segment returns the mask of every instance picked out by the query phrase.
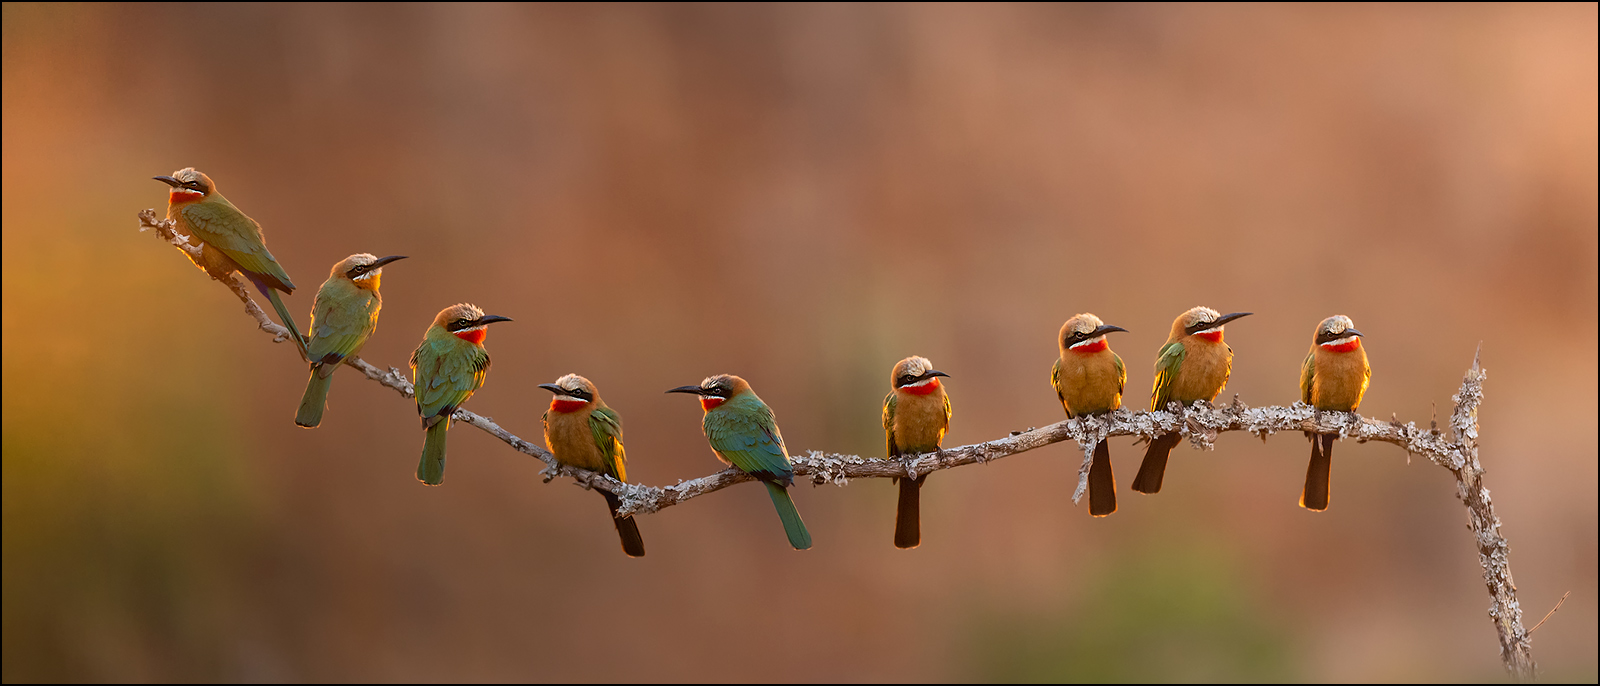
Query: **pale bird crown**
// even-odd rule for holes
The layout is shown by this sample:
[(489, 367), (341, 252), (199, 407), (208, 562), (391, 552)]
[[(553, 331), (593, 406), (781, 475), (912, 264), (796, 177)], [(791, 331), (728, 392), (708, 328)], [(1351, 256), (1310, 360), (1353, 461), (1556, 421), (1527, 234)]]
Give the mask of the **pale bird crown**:
[(912, 356), (899, 361), (892, 370), (891, 377), (891, 386), (904, 376), (918, 377), (934, 368), (930, 360), (920, 356)]
[(459, 320), (474, 320), (482, 318), (484, 314), (483, 310), (470, 303), (462, 303), (442, 309), (434, 321), (434, 325), (443, 327), (452, 322)]
[(350, 256), (335, 264), (330, 271), (330, 276), (341, 275), (358, 266), (369, 266), (375, 263), (378, 258), (372, 254), (364, 253), (358, 253)]
[(1354, 329), (1353, 319), (1343, 315), (1336, 315), (1327, 318), (1318, 325), (1317, 332), (1318, 335), (1335, 335), (1340, 334), (1349, 329)]
[(199, 172), (192, 167), (188, 167), (173, 173), (173, 177), (182, 183), (199, 182), (202, 187), (202, 192), (209, 194), (215, 190), (214, 184), (210, 178), (203, 173)]
[(1097, 329), (1105, 323), (1095, 315), (1090, 313), (1082, 313), (1074, 316), (1065, 322), (1061, 331), (1063, 339), (1070, 334), (1087, 334)]
[(590, 394), (595, 394), (596, 390), (593, 384), (584, 377), (576, 374), (569, 373), (556, 380), (555, 384), (565, 390), (573, 392), (584, 392)]
[(1217, 311), (1207, 307), (1197, 306), (1184, 313), (1181, 317), (1183, 327), (1188, 328), (1203, 322), (1211, 322), (1216, 320), (1221, 316)]

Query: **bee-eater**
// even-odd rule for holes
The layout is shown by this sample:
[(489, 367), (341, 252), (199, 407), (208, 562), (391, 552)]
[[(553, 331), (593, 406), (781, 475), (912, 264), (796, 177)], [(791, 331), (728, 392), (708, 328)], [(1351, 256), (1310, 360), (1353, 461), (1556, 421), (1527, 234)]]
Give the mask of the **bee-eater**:
[(382, 302), (379, 288), (383, 266), (406, 256), (390, 256), (378, 258), (366, 252), (349, 256), (332, 267), (329, 277), (319, 289), (315, 297), (308, 330), (312, 336), (306, 346), (310, 357), (310, 376), (294, 422), (299, 426), (313, 428), (320, 424), (334, 372), (347, 357), (356, 356), (375, 330)]
[(765, 485), (791, 544), (797, 550), (810, 549), (812, 540), (787, 490), (793, 481), (793, 470), (780, 432), (771, 409), (756, 395), (744, 379), (732, 375), (718, 375), (705, 378), (700, 384), (672, 388), (666, 392), (698, 394), (704, 412), (703, 431), (718, 459), (756, 477)]
[[(1222, 315), (1207, 307), (1195, 307), (1178, 316), (1172, 326), (1167, 343), (1160, 349), (1155, 366), (1156, 375), (1151, 402), (1151, 410), (1165, 410), (1169, 401), (1176, 401), (1185, 406), (1200, 400), (1213, 401), (1226, 384), (1230, 373), (1233, 351), (1223, 340), (1225, 324), (1252, 313), (1238, 312)], [(1152, 440), (1132, 485), (1133, 490), (1148, 494), (1159, 493), (1170, 452), (1182, 438), (1179, 432), (1161, 435)]]
[(277, 292), (292, 293), (296, 287), (266, 247), (260, 225), (233, 205), (218, 191), (210, 178), (190, 167), (177, 171), (171, 176), (152, 177), (170, 186), (168, 218), (174, 221), (176, 231), (192, 241), (196, 239), (202, 243), (202, 258), (194, 263), (216, 278), (225, 280), (232, 271), (239, 271), (268, 299), (289, 332), (299, 352), (310, 361), (305, 341)]
[[(538, 386), (555, 394), (549, 408), (542, 417), (546, 444), (558, 462), (611, 476), (619, 481), (626, 482), (625, 456), (620, 416), (601, 400), (595, 386), (585, 377), (567, 373), (552, 384), (542, 384)], [(620, 504), (618, 497), (607, 491), (596, 489), (605, 499), (625, 553), (632, 558), (645, 556), (644, 544), (633, 516), (617, 518), (616, 514)]]
[(482, 310), (471, 304), (462, 303), (448, 307), (439, 312), (411, 357), (415, 398), (422, 423), (427, 433), (416, 477), (428, 485), (442, 484), (446, 453), (446, 436), (453, 412), (483, 385), (491, 360), (482, 344), (486, 337), (488, 324), (512, 320), (506, 317), (484, 314)]
[[(885, 397), (882, 413), (883, 426), (886, 433), (886, 453), (890, 459), (939, 451), (951, 417), (951, 403), (938, 377), (949, 377), (946, 373), (936, 370), (926, 357), (912, 356), (895, 363), (891, 373), (892, 391)], [(904, 549), (916, 548), (920, 543), (920, 489), (927, 478), (926, 474), (913, 478), (897, 478), (899, 491), (894, 539), (895, 546)]]
[[(1084, 313), (1076, 315), (1065, 322), (1058, 335), (1059, 355), (1052, 369), (1051, 382), (1069, 418), (1105, 413), (1119, 409), (1127, 376), (1123, 360), (1109, 349), (1106, 333), (1127, 331), (1121, 327), (1105, 324), (1094, 314)], [(1102, 439), (1095, 446), (1088, 481), (1090, 514), (1096, 517), (1108, 516), (1117, 510), (1115, 480), (1106, 440)]]
[[(1313, 345), (1303, 364), (1300, 379), (1303, 402), (1319, 410), (1356, 412), (1369, 383), (1371, 371), (1362, 342), (1363, 333), (1355, 329), (1350, 317), (1335, 315), (1320, 322), (1315, 331)], [(1337, 434), (1328, 434), (1320, 436), (1308, 432), (1312, 450), (1305, 483), (1299, 504), (1308, 510), (1325, 511), (1329, 505), (1332, 446)]]

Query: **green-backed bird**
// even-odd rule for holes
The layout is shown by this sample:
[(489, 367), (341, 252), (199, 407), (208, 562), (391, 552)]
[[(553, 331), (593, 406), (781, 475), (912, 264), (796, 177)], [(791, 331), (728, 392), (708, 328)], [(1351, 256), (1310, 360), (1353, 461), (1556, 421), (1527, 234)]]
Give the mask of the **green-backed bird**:
[(260, 225), (237, 208), (220, 193), (211, 179), (191, 167), (177, 171), (171, 176), (152, 177), (170, 186), (168, 218), (174, 221), (176, 231), (192, 242), (202, 242), (202, 258), (189, 258), (220, 281), (234, 271), (241, 273), (268, 299), (287, 329), (301, 355), (310, 360), (305, 341), (277, 291), (292, 294), (295, 288), (290, 278), (266, 247)]
[[(1204, 307), (1195, 307), (1178, 316), (1173, 323), (1168, 341), (1160, 350), (1155, 365), (1156, 376), (1151, 399), (1151, 410), (1165, 410), (1169, 401), (1176, 401), (1186, 407), (1196, 401), (1212, 401), (1223, 389), (1229, 377), (1233, 352), (1223, 340), (1225, 324), (1252, 313), (1242, 311), (1219, 316), (1217, 311)], [(1152, 440), (1132, 485), (1133, 490), (1148, 494), (1159, 493), (1170, 452), (1182, 440), (1179, 432), (1160, 435)]]
[(411, 357), (415, 398), (426, 437), (416, 477), (428, 485), (442, 484), (446, 455), (446, 437), (453, 412), (483, 385), (491, 360), (483, 346), (488, 324), (512, 320), (506, 317), (484, 314), (482, 310), (471, 304), (462, 303), (448, 307), (439, 312)]
[[(891, 390), (885, 398), (882, 411), (882, 421), (886, 436), (886, 454), (891, 459), (939, 451), (948, 428), (951, 412), (950, 400), (939, 378), (949, 376), (935, 369), (928, 358), (913, 355), (896, 363), (891, 372)], [(896, 548), (909, 549), (920, 545), (920, 489), (927, 478), (925, 474), (914, 478), (898, 478), (898, 498), (894, 542)]]
[[(1363, 334), (1355, 328), (1349, 316), (1335, 315), (1317, 324), (1311, 349), (1302, 366), (1300, 381), (1303, 402), (1319, 410), (1346, 412), (1357, 411), (1369, 383), (1371, 371), (1362, 341)], [(1312, 448), (1305, 483), (1299, 503), (1301, 507), (1315, 511), (1324, 511), (1329, 506), (1332, 446), (1338, 434), (1319, 435), (1307, 432)]]
[(381, 306), (380, 283), (383, 266), (406, 256), (389, 256), (378, 258), (370, 254), (362, 253), (349, 256), (332, 267), (329, 277), (319, 289), (315, 297), (308, 329), (311, 335), (307, 345), (310, 361), (310, 376), (295, 419), (297, 425), (313, 429), (320, 424), (334, 372), (347, 357), (356, 356), (375, 330)]
[(705, 378), (700, 384), (671, 388), (668, 393), (698, 394), (704, 413), (703, 430), (717, 458), (759, 479), (766, 487), (791, 545), (798, 550), (810, 549), (813, 541), (787, 490), (793, 481), (793, 470), (780, 432), (771, 409), (756, 395), (744, 379), (732, 375), (718, 375)]
[[(567, 373), (552, 384), (542, 384), (538, 386), (555, 394), (549, 407), (542, 417), (546, 445), (558, 462), (611, 476), (619, 481), (627, 482), (620, 416), (599, 397), (596, 387), (585, 377)], [(631, 557), (645, 556), (645, 547), (633, 516), (616, 517), (620, 502), (616, 495), (604, 490), (596, 489), (605, 499), (625, 554)]]
[[(1095, 314), (1083, 313), (1074, 316), (1065, 322), (1058, 335), (1059, 355), (1052, 369), (1051, 382), (1069, 418), (1106, 413), (1120, 408), (1127, 376), (1123, 360), (1109, 349), (1106, 333), (1127, 331), (1121, 327), (1104, 324)], [(1108, 516), (1116, 511), (1116, 487), (1107, 441), (1102, 438), (1095, 447), (1088, 480), (1090, 514), (1096, 517)]]

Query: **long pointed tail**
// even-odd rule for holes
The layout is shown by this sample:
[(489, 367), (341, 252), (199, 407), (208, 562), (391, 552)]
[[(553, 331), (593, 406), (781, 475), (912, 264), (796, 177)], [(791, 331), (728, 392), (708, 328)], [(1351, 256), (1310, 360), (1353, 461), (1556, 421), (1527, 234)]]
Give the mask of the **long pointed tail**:
[(1156, 437), (1151, 442), (1131, 487), (1135, 491), (1147, 494), (1154, 494), (1160, 492), (1170, 452), (1181, 441), (1182, 435), (1175, 432)]
[(425, 443), (417, 472), (417, 478), (424, 483), (430, 485), (439, 485), (443, 482), (446, 453), (446, 437), (450, 419), (443, 418), (427, 430)]
[(767, 489), (790, 542), (794, 549), (799, 550), (809, 549), (812, 545), (812, 539), (803, 521), (785, 487), (780, 485), (768, 482), (763, 482)]
[(327, 397), (332, 381), (332, 370), (324, 377), (322, 365), (312, 365), (310, 376), (296, 415), (295, 423), (300, 426), (308, 428), (316, 428), (322, 419)]
[(1103, 439), (1096, 445), (1088, 479), (1089, 499), (1089, 513), (1096, 517), (1105, 517), (1117, 511), (1115, 479), (1106, 440)]
[(927, 478), (926, 474), (915, 479), (903, 478), (899, 479), (898, 486), (899, 491), (894, 539), (894, 544), (897, 548), (906, 549), (917, 548), (920, 544), (920, 489)]
[(289, 330), (292, 339), (303, 358), (310, 361), (306, 342), (295, 323), (293, 318), (282, 301), (279, 292), (256, 281), (257, 288), (265, 294), (285, 327)]
[(1332, 445), (1337, 435), (1311, 435), (1312, 451), (1304, 487), (1299, 503), (1301, 507), (1314, 511), (1323, 511), (1328, 508), (1330, 496), (1331, 462)]
[(631, 515), (619, 518), (615, 516), (620, 504), (619, 497), (607, 491), (599, 491), (605, 499), (613, 520), (623, 550), (627, 556), (636, 558), (645, 556), (645, 550), (641, 535), (634, 519)]

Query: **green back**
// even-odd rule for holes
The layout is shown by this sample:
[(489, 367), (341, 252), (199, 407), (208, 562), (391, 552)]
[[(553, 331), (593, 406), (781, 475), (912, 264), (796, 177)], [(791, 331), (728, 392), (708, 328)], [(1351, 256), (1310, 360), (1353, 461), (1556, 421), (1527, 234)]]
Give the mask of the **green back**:
[(309, 329), (308, 353), (312, 361), (327, 364), (336, 364), (349, 356), (356, 354), (375, 330), (381, 305), (381, 298), (376, 291), (359, 288), (348, 280), (335, 276), (323, 283), (315, 297)]
[(269, 276), (281, 282), (290, 289), (295, 288), (290, 278), (267, 249), (258, 223), (245, 215), (218, 193), (213, 192), (206, 199), (181, 206), (179, 211), (189, 228), (203, 241), (221, 251), (245, 269), (255, 273)]
[(770, 474), (784, 481), (792, 480), (792, 469), (778, 428), (770, 408), (753, 393), (746, 392), (707, 412), (703, 421), (704, 431), (712, 448), (726, 460), (747, 473)]
[(1300, 386), (1302, 393), (1302, 402), (1308, 404), (1312, 403), (1313, 382), (1315, 374), (1315, 348), (1308, 354), (1303, 363), (1300, 379)]
[(1171, 395), (1172, 386), (1186, 354), (1186, 350), (1180, 341), (1175, 341), (1167, 344), (1159, 351), (1155, 366), (1156, 376), (1152, 393), (1151, 410), (1165, 410), (1168, 402), (1172, 400)]
[(422, 342), (412, 355), (413, 382), (418, 409), (425, 422), (431, 418), (449, 415), (483, 385), (490, 362), (487, 352), (480, 346), (462, 340), (439, 327), (431, 327)]
[(620, 416), (613, 410), (600, 404), (591, 411), (588, 422), (596, 444), (601, 454), (605, 467), (605, 473), (626, 483), (625, 452), (622, 441), (622, 432)]

